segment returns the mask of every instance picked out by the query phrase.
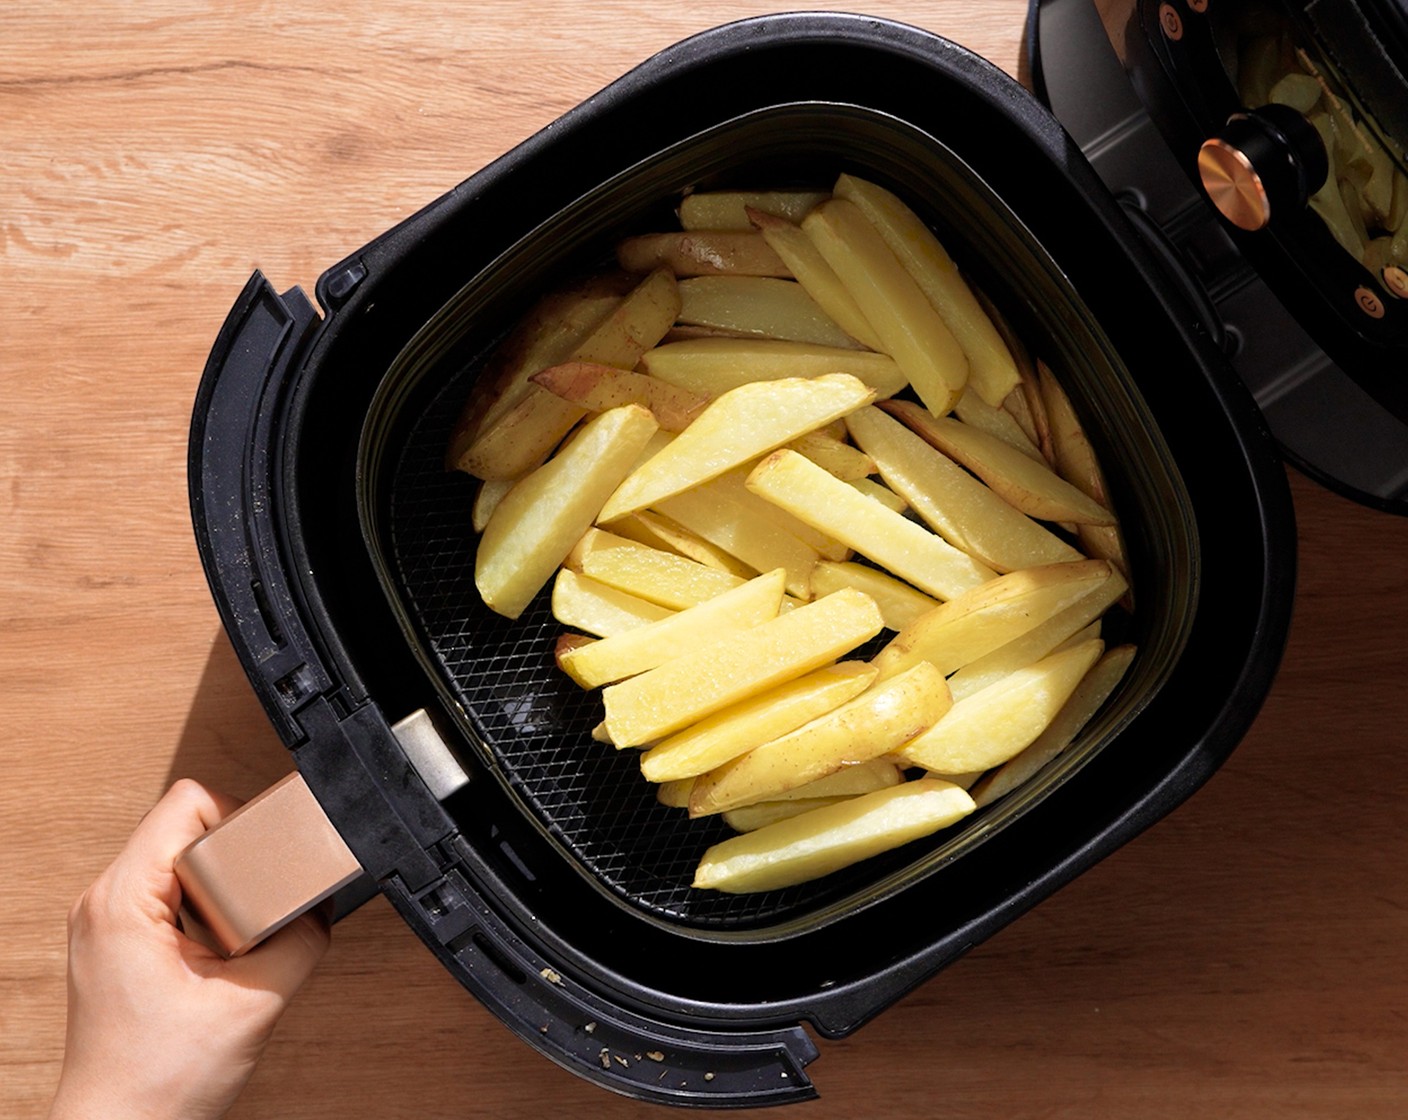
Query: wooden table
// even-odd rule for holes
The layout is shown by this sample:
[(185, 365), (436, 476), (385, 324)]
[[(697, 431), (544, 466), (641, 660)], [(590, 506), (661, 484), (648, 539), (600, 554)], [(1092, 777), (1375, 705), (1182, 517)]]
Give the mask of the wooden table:
[[(281, 287), (302, 283), (655, 51), (693, 31), (769, 8), (751, 3), (642, 4), (636, 0), (352, 3), (65, 5), (39, 0), (0, 10), (0, 703), (6, 718), (6, 779), (0, 789), (0, 1115), (38, 1115), (56, 1078), (64, 1033), (64, 913), (164, 787), (183, 774), (248, 797), (291, 768), (220, 631), (193, 547), (185, 487), (186, 438), (195, 383), (226, 309), (255, 266)], [(845, 1041), (825, 1043), (812, 1072), (824, 1096), (799, 1116), (1400, 1117), (1408, 1104), (1408, 766), (1402, 739), (1408, 711), (1408, 522), (1354, 506), (1292, 475), (1301, 533), (1301, 579), (1293, 634), (1277, 684), (1246, 742), (1209, 785), (1172, 816)], [(287, 1017), (235, 1115), (351, 1118), (659, 1114), (587, 1086), (528, 1050), (453, 982), (379, 899), (338, 927), (332, 952)], [(906, 0), (858, 5), (952, 37), (1016, 73), (1025, 0)]]

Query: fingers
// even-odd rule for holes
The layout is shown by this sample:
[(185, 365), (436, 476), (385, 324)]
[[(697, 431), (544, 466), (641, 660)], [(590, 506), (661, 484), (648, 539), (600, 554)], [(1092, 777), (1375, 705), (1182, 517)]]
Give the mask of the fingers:
[(143, 818), (114, 862), (99, 880), (107, 894), (118, 904), (146, 917), (174, 923), (180, 892), (173, 870), (177, 857), (195, 839), (240, 806), (236, 799), (210, 790), (189, 778), (177, 781)]
[(327, 951), (330, 943), (330, 929), (327, 921), (317, 909), (303, 914), (243, 956), (226, 962), (225, 972), (228, 977), (249, 986), (275, 992), (287, 1000), (295, 994)]

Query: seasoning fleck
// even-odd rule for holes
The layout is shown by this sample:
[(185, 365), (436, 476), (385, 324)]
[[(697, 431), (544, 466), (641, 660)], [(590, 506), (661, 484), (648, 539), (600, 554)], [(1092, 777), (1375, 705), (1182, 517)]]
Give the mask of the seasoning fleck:
[(585, 1032), (590, 1034), (595, 1031), (597, 1024), (593, 1021), (586, 1024), (583, 1028)]
[(704, 1077), (705, 1081), (710, 1081), (714, 1080), (715, 1076), (714, 1072), (705, 1072)]
[(605, 1048), (602, 1048), (599, 1053), (599, 1062), (604, 1069), (610, 1069), (610, 1056), (609, 1049)]
[(624, 1067), (629, 1067), (629, 1062), (623, 1055), (615, 1055), (615, 1060)]
[(560, 985), (562, 981), (561, 975), (553, 969), (549, 967), (544, 967), (540, 972), (540, 976), (550, 983)]
[(662, 1062), (664, 1059), (664, 1054), (660, 1051), (648, 1051), (645, 1056), (651, 1060), (657, 1062)]

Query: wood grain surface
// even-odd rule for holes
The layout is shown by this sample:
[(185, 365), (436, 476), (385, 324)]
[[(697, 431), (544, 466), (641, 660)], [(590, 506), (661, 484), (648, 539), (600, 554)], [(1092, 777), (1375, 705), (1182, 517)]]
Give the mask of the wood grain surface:
[[(193, 546), (185, 484), (186, 439), (197, 378), (226, 310), (256, 266), (280, 288), (301, 284), (655, 52), (688, 34), (772, 6), (707, 0), (681, 6), (626, 0), (342, 3), (32, 1), (0, 8), (0, 702), (6, 724), (0, 822), (0, 1116), (42, 1115), (63, 1052), (65, 912), (171, 780), (186, 774), (245, 798), (291, 769), (221, 632)], [(811, 1071), (823, 1095), (799, 1117), (1400, 1117), (1408, 1113), (1408, 757), (1403, 746), (1408, 704), (1408, 521), (1358, 508), (1293, 475), (1300, 532), (1300, 582), (1293, 634), (1278, 681), (1249, 737), (1211, 783), (1170, 817), (844, 1041), (825, 1042)], [(289, 1013), (234, 1116), (315, 1118), (637, 1116), (665, 1113), (594, 1089), (530, 1051), (460, 989), (380, 899), (339, 925), (328, 957)], [(857, 6), (949, 36), (1016, 73), (1025, 0), (906, 0)]]

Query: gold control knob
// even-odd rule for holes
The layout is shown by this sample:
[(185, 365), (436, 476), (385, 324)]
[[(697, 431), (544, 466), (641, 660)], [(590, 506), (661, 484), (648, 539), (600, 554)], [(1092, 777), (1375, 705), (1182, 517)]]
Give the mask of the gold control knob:
[(1241, 229), (1254, 232), (1268, 226), (1277, 216), (1299, 212), (1324, 182), (1328, 173), (1328, 159), (1318, 131), (1298, 112), (1287, 105), (1274, 104), (1232, 115), (1220, 133), (1204, 142), (1197, 157), (1198, 172), (1210, 201), (1229, 222)]

